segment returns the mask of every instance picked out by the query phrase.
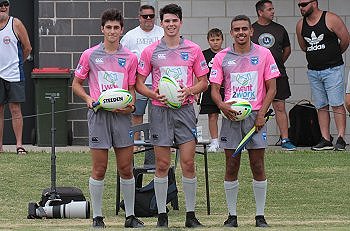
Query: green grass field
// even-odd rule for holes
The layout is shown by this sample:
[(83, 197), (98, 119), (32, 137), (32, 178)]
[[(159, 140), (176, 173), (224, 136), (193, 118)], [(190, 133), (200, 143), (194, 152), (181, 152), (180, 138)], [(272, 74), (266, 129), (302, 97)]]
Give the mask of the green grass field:
[[(307, 151), (285, 152), (273, 150), (269, 150), (266, 155), (266, 164), (268, 183), (268, 190), (265, 216), (270, 226), (269, 230), (350, 230), (350, 183), (349, 179), (350, 169), (350, 152), (315, 152)], [(5, 230), (89, 230), (91, 225), (91, 219), (45, 219), (27, 220), (27, 213), (28, 202), (40, 200), (42, 190), (50, 186), (50, 153), (39, 152), (21, 156), (11, 153), (0, 154), (0, 229)], [(211, 215), (207, 216), (204, 177), (203, 156), (197, 156), (197, 168), (198, 184), (196, 213), (198, 218), (206, 227), (198, 230), (225, 230), (222, 225), (227, 216), (227, 212), (223, 187), (224, 161), (224, 154), (208, 154), (211, 203)], [(90, 173), (90, 153), (57, 153), (57, 186), (74, 186), (82, 189), (86, 197), (89, 198), (88, 187), (88, 180)], [(238, 200), (238, 214), (239, 230), (257, 230), (254, 226), (255, 204), (252, 189), (252, 178), (248, 163), (247, 154), (243, 153), (242, 164), (239, 177), (240, 185)], [(124, 211), (120, 212), (118, 216), (115, 216), (115, 156), (111, 153), (108, 172), (105, 181), (104, 205), (103, 209), (107, 230), (123, 229), (124, 221)], [(184, 229), (184, 196), (182, 190), (180, 169), (177, 167), (177, 183), (179, 191), (179, 211), (172, 210), (170, 206), (169, 219), (169, 230), (179, 230)], [(156, 218), (142, 218), (146, 226), (145, 230), (154, 230), (156, 223)], [(151, 179), (152, 175), (147, 175), (146, 180)]]

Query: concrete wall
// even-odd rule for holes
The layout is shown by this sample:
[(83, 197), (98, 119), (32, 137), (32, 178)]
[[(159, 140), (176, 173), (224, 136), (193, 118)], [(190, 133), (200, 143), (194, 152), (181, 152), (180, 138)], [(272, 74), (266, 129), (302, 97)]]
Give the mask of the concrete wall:
[[(252, 21), (256, 21), (255, 0), (186, 0), (176, 1), (160, 0), (122, 1), (98, 0), (45, 1), (39, 0), (40, 60), (40, 66), (60, 66), (74, 68), (81, 53), (85, 49), (101, 40), (99, 28), (99, 17), (104, 8), (115, 7), (122, 10), (126, 19), (126, 31), (137, 25), (137, 11), (140, 4), (152, 4), (158, 9), (169, 3), (176, 3), (183, 7), (183, 23), (182, 34), (200, 45), (203, 49), (207, 49), (206, 32), (213, 27), (219, 27), (225, 34), (225, 47), (233, 43), (229, 35), (230, 22), (233, 16), (240, 14), (247, 14)], [(286, 64), (291, 86), (292, 96), (287, 102), (287, 112), (292, 107), (294, 103), (302, 99), (312, 100), (306, 73), (306, 63), (305, 54), (300, 49), (296, 39), (295, 26), (300, 16), (297, 0), (274, 0), (276, 22), (284, 25), (289, 34), (292, 46), (292, 53)], [(87, 130), (84, 110), (69, 111), (69, 120), (73, 129), (75, 144), (86, 142)], [(340, 16), (350, 29), (350, 5), (349, 0), (319, 0), (319, 5), (321, 9), (332, 11)], [(269, 123), (269, 144), (274, 144), (278, 139), (279, 134), (274, 118)], [(86, 105), (70, 93), (69, 102), (70, 108), (82, 107)], [(350, 66), (350, 49), (343, 55), (346, 63), (346, 77)], [(199, 125), (207, 128), (207, 116), (199, 116)], [(332, 135), (337, 136), (333, 119), (331, 123)], [(347, 127), (345, 140), (350, 141), (350, 131)], [(204, 128), (204, 138), (209, 138), (208, 130)]]
[[(255, 8), (256, 0), (190, 0), (176, 1), (160, 0), (156, 1), (152, 1), (141, 1), (141, 3), (148, 3), (155, 4), (159, 9), (166, 4), (173, 3), (179, 4), (183, 10), (183, 21), (182, 34), (187, 38), (199, 44), (205, 50), (208, 46), (206, 39), (206, 34), (209, 29), (216, 27), (222, 30), (225, 35), (225, 46), (232, 45), (232, 40), (229, 34), (230, 23), (234, 15), (245, 14), (254, 22), (257, 18)], [(306, 73), (306, 63), (305, 53), (301, 51), (296, 38), (295, 31), (296, 22), (300, 19), (300, 12), (297, 4), (298, 0), (272, 0), (275, 8), (275, 21), (285, 26), (291, 41), (292, 53), (286, 63), (287, 71), (291, 87), (292, 95), (286, 102), (287, 113), (296, 102), (302, 99), (307, 99), (312, 100), (310, 89)], [(319, 7), (324, 10), (329, 10), (339, 15), (347, 25), (348, 31), (350, 28), (350, 4), (349, 0), (319, 0)], [(275, 144), (279, 136), (279, 132), (274, 119), (269, 121), (269, 140), (270, 144)], [(350, 65), (350, 49), (345, 53), (344, 58), (346, 65), (346, 78)], [(199, 115), (199, 125), (207, 128), (207, 116)], [(333, 118), (331, 124), (331, 131), (335, 138), (337, 134)], [(350, 129), (346, 128), (346, 135), (347, 141), (350, 141)], [(208, 129), (204, 129), (204, 138), (209, 138)]]

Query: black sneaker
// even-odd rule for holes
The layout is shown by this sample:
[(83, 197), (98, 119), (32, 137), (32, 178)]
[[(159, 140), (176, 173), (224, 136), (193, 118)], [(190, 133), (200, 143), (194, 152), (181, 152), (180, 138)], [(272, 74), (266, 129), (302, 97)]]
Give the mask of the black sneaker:
[(326, 139), (322, 137), (319, 143), (311, 148), (311, 149), (316, 151), (329, 150), (333, 150), (334, 148), (332, 142), (327, 140)]
[(93, 222), (92, 227), (95, 228), (104, 228), (106, 227), (104, 221), (103, 222), (103, 218), (102, 216), (98, 216), (94, 218), (93, 217)]
[(144, 227), (144, 223), (133, 215), (126, 217), (125, 223), (124, 227), (127, 228), (140, 228)]
[(187, 212), (186, 215), (185, 227), (190, 228), (192, 228), (203, 227), (203, 226), (198, 220), (195, 216), (195, 213), (193, 212)]
[(256, 227), (268, 227), (268, 225), (263, 215), (260, 215), (255, 217), (256, 223)]
[(346, 146), (346, 142), (344, 140), (341, 136), (339, 136), (336, 142), (335, 146), (334, 150), (335, 148), (335, 151), (344, 151)]
[(238, 227), (237, 218), (237, 216), (233, 215), (229, 215), (227, 220), (224, 222), (224, 226), (227, 227)]
[(158, 217), (157, 226), (155, 227), (160, 228), (167, 228), (168, 226), (168, 215), (165, 213), (161, 213), (157, 215), (159, 216)]

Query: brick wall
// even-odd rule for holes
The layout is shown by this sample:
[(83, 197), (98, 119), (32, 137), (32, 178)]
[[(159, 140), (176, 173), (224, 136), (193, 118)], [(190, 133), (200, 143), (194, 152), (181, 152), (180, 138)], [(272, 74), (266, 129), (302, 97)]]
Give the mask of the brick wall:
[[(100, 17), (102, 12), (108, 8), (116, 8), (122, 11), (125, 21), (125, 30), (127, 31), (138, 25), (137, 15), (140, 4), (139, 0), (133, 1), (93, 0), (87, 1), (77, 0), (63, 1), (65, 0), (47, 1), (39, 0), (39, 67), (64, 67), (74, 69), (76, 66), (82, 52), (86, 49), (102, 41), (103, 37), (100, 30)], [(86, 104), (72, 93), (70, 85), (69, 87), (68, 105), (71, 110), (67, 113), (69, 125), (72, 129), (73, 133), (73, 144), (86, 144), (88, 134), (86, 120)]]
[[(102, 0), (92, 0), (88, 1), (80, 0), (64, 1), (66, 0), (47, 1), (39, 0), (40, 67), (57, 66), (74, 68), (83, 50), (101, 41), (99, 18), (103, 9), (113, 7), (121, 9), (126, 19), (125, 32), (137, 25), (137, 12), (140, 4), (153, 4), (158, 11), (162, 6), (171, 3), (176, 3), (183, 7), (183, 21), (182, 34), (200, 45), (203, 49), (207, 49), (206, 32), (213, 27), (219, 27), (225, 34), (225, 46), (230, 45), (232, 41), (229, 35), (230, 22), (233, 16), (239, 14), (247, 14), (252, 21), (256, 21), (255, 0), (186, 0), (178, 1), (158, 0), (124, 1)], [(292, 53), (286, 64), (291, 86), (292, 96), (287, 102), (287, 111), (291, 108), (293, 104), (301, 99), (311, 99), (310, 89), (306, 75), (306, 62), (305, 55), (300, 49), (295, 36), (295, 25), (300, 16), (297, 0), (274, 0), (276, 22), (285, 26), (290, 36), (292, 47)], [(70, 111), (67, 117), (73, 130), (74, 144), (86, 144), (87, 130), (85, 118), (85, 109)], [(350, 28), (350, 7), (349, 0), (319, 0), (319, 5), (321, 9), (332, 11), (342, 17), (348, 28)], [(275, 143), (279, 135), (275, 120), (270, 120), (269, 127), (270, 144)], [(69, 98), (69, 105), (71, 109), (85, 107), (84, 103), (70, 93)], [(344, 57), (346, 64), (346, 77), (349, 70), (350, 62), (349, 48)], [(207, 116), (199, 116), (199, 124), (205, 128), (207, 123)], [(333, 119), (331, 123), (332, 134), (337, 135)], [(208, 130), (204, 128), (204, 138), (209, 138)], [(350, 140), (349, 129), (346, 129), (346, 140)]]

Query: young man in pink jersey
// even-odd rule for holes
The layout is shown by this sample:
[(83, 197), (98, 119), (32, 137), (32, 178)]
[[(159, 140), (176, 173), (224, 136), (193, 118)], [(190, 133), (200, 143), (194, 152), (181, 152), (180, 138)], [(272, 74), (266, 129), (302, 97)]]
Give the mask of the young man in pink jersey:
[[(246, 147), (248, 151), (251, 170), (253, 174), (253, 188), (256, 204), (256, 214), (255, 218), (257, 227), (266, 227), (268, 226), (264, 217), (264, 210), (266, 198), (267, 183), (264, 166), (264, 152), (267, 145), (267, 131), (264, 116), (271, 104), (276, 94), (276, 78), (280, 76), (280, 73), (273, 57), (268, 49), (250, 42), (253, 31), (250, 19), (244, 15), (238, 15), (232, 19), (230, 34), (234, 41), (233, 46), (224, 49), (215, 56), (210, 76), (210, 80), (212, 87), (212, 97), (215, 102), (228, 119), (223, 118), (220, 136), (220, 147), (224, 149), (226, 157), (226, 169), (224, 185), (229, 214), (228, 219), (224, 222), (224, 226), (231, 227), (238, 227), (236, 209), (238, 190), (238, 174), (240, 166), (240, 160), (241, 156), (231, 157), (234, 151), (242, 139), (255, 124), (257, 132), (253, 137)], [(231, 98), (243, 98), (250, 101), (253, 111), (244, 121), (235, 121), (235, 111), (231, 109), (230, 104), (224, 103)], [(223, 102), (220, 93), (220, 89), (223, 85), (225, 93), (225, 98)]]
[[(194, 101), (194, 94), (197, 94), (207, 89), (207, 78), (208, 68), (205, 59), (199, 46), (191, 41), (185, 39), (180, 36), (180, 29), (182, 25), (182, 11), (181, 7), (175, 4), (170, 4), (163, 7), (160, 11), (160, 15), (161, 25), (164, 30), (164, 37), (158, 41), (145, 48), (140, 58), (136, 83), (136, 90), (147, 97), (152, 99), (151, 117), (151, 142), (154, 146), (156, 158), (156, 170), (154, 180), (154, 184), (158, 210), (158, 218), (157, 227), (168, 227), (168, 219), (166, 211), (166, 202), (168, 183), (168, 172), (171, 161), (171, 147), (174, 143), (179, 146), (180, 154), (180, 163), (182, 170), (182, 175), (183, 190), (185, 195), (186, 209), (186, 219), (185, 226), (191, 228), (203, 226), (195, 217), (195, 205), (197, 182), (195, 171), (195, 162), (196, 128), (195, 113), (193, 105)], [(159, 81), (162, 76), (173, 76), (182, 86), (179, 97), (182, 101), (182, 106), (178, 109), (172, 109), (165, 105), (166, 99), (164, 95), (159, 95), (158, 86)], [(146, 78), (152, 72), (152, 91), (144, 83)], [(194, 85), (194, 76), (197, 76), (197, 83)]]
[[(123, 18), (120, 12), (115, 9), (108, 9), (102, 15), (101, 22), (101, 30), (104, 35), (104, 42), (84, 51), (77, 66), (72, 86), (74, 93), (85, 101), (89, 109), (87, 114), (89, 133), (89, 145), (92, 157), (92, 172), (89, 181), (89, 187), (93, 212), (93, 228), (105, 228), (102, 213), (102, 203), (104, 184), (104, 179), (108, 162), (108, 151), (112, 146), (116, 155), (117, 167), (120, 177), (120, 185), (123, 195), (125, 203), (125, 216), (126, 218), (124, 226), (127, 228), (136, 228), (143, 227), (143, 223), (134, 216), (135, 190), (135, 181), (132, 170), (133, 148), (133, 135), (131, 127), (131, 113), (135, 111), (134, 100), (132, 104), (123, 109), (116, 110), (112, 112), (109, 111), (99, 110), (95, 113), (92, 109), (93, 102), (96, 102), (102, 91), (113, 88), (121, 88), (129, 90), (135, 100), (135, 91), (134, 89), (137, 64), (137, 57), (129, 50), (123, 47), (120, 43), (120, 39), (123, 29)], [(83, 81), (88, 80), (90, 95), (86, 93), (83, 87)]]

